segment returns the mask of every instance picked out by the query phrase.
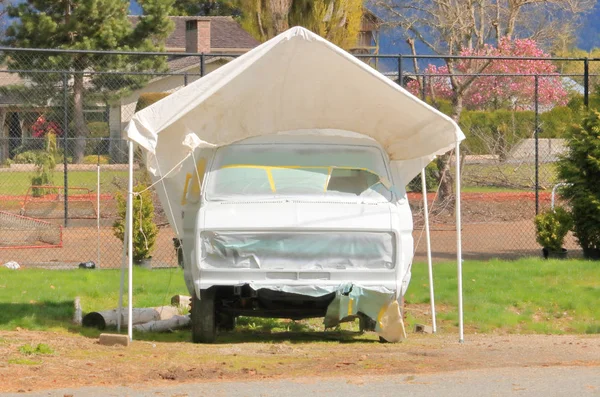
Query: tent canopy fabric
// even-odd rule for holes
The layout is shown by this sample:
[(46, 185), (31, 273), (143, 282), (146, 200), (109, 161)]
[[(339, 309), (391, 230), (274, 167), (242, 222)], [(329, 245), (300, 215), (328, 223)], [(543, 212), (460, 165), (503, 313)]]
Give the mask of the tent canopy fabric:
[(295, 27), (281, 34), (189, 85), (135, 114), (127, 128), (127, 137), (142, 146), (147, 152), (148, 168), (155, 176), (172, 169), (188, 155), (193, 147), (212, 147), (226, 145), (246, 138), (287, 131), (309, 129), (336, 129), (356, 132), (373, 138), (381, 145), (408, 180), (418, 173), (434, 156), (452, 149), (465, 136), (453, 120), (417, 98), (368, 65), (324, 39), (302, 27)]

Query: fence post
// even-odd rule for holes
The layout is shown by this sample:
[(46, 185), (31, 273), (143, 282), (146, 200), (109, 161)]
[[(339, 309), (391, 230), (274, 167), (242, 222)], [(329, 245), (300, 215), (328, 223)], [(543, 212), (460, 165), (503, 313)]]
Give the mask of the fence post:
[(63, 73), (63, 125), (63, 157), (64, 187), (64, 226), (67, 227), (68, 225), (68, 164), (67, 160), (68, 150), (68, 113), (68, 78), (67, 73)]
[(398, 71), (398, 82), (401, 87), (404, 87), (403, 72), (403, 55), (399, 53), (397, 61), (398, 63), (397, 67)]
[(588, 110), (589, 106), (589, 59), (586, 57), (584, 60), (584, 105)]
[(535, 113), (535, 127), (534, 131), (535, 143), (535, 204), (536, 216), (539, 212), (539, 135), (539, 82), (539, 76), (535, 75), (534, 89)]
[(184, 73), (184, 86), (187, 86), (188, 84), (188, 73), (186, 73), (188, 72)]
[(200, 74), (202, 78), (205, 74), (205, 57), (204, 53), (201, 53), (200, 58)]

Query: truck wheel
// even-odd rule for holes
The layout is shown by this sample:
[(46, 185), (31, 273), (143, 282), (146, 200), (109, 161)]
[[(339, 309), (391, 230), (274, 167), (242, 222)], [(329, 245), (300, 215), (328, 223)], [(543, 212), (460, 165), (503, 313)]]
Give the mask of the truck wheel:
[(191, 319), (192, 321), (192, 339), (194, 343), (214, 343), (216, 338), (216, 324), (215, 301), (215, 288), (210, 288), (206, 290), (201, 290), (201, 299), (198, 299), (194, 294), (192, 305)]

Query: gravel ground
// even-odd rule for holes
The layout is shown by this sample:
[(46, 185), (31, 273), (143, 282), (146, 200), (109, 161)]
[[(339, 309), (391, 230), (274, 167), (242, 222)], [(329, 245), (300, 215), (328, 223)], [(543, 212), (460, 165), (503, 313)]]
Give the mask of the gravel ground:
[(163, 387), (144, 388), (128, 387), (88, 387), (77, 389), (70, 388), (38, 393), (14, 393), (4, 395), (13, 397), (28, 396), (51, 397), (95, 397), (128, 396), (133, 397), (156, 396), (184, 397), (193, 396), (249, 396), (274, 397), (278, 396), (303, 397), (308, 395), (317, 396), (395, 396), (400, 395), (461, 397), (465, 395), (478, 396), (600, 396), (600, 367), (531, 367), (526, 368), (477, 369), (424, 375), (396, 375), (369, 377), (303, 378), (291, 380), (281, 380), (242, 382), (196, 383)]

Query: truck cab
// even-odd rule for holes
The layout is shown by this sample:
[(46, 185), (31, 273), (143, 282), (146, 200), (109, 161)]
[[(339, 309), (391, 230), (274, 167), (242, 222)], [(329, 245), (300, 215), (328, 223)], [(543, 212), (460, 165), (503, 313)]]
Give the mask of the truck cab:
[[(391, 166), (388, 156), (378, 142), (364, 135), (342, 130), (299, 130), (250, 138), (203, 152), (208, 154), (195, 159), (195, 169), (186, 183), (183, 211), (183, 254), (186, 285), (192, 297), (192, 333), (194, 342), (213, 343), (219, 330), (232, 329), (238, 316), (300, 319), (331, 316), (333, 302), (350, 291), (361, 291), (363, 302), (368, 306), (368, 291), (400, 301), (408, 286), (413, 253), (412, 218), (405, 190)], [(360, 317), (362, 329), (376, 328), (377, 314), (360, 308), (336, 317), (339, 322)]]

